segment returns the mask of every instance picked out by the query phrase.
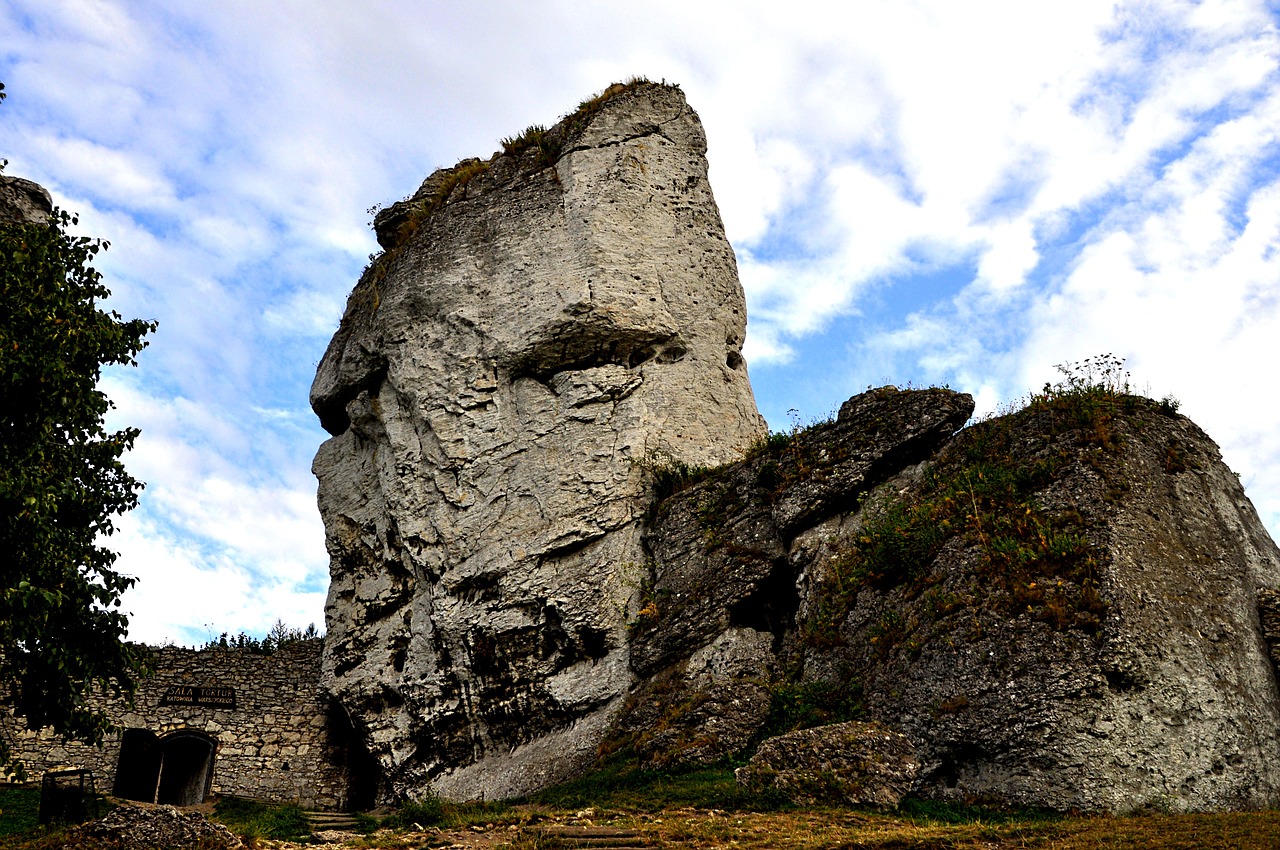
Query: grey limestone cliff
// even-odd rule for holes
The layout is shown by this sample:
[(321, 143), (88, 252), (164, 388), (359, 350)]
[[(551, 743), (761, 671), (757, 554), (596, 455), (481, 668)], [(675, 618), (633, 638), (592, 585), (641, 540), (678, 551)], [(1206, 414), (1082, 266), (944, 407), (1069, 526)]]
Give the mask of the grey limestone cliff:
[(902, 794), (1087, 810), (1247, 808), (1280, 803), (1280, 555), (1212, 441), (1172, 407), (1127, 394), (1125, 386), (1076, 380), (1034, 396), (1023, 410), (966, 427), (974, 400), (946, 389), (874, 389), (848, 400), (834, 420), (796, 434), (765, 436), (743, 365), (744, 298), (708, 183), (703, 128), (677, 88), (638, 83), (611, 88), (550, 129), (532, 128), (492, 158), (437, 172), (374, 220), (384, 252), (361, 277), (312, 385), (312, 405), (331, 436), (314, 459), (331, 566), (322, 686), (344, 709), (383, 773), (382, 797), (500, 798), (534, 790), (583, 771), (600, 753), (625, 748), (650, 765), (710, 764), (760, 748), (744, 782), (813, 790), (812, 766), (839, 765), (839, 782), (819, 794), (859, 800), (859, 772), (882, 756), (899, 767), (875, 771), (875, 803), (891, 806)]
[[(1156, 402), (1096, 387), (1040, 396), (1022, 411), (953, 432), (972, 408), (969, 398), (942, 390), (898, 392), (886, 387), (849, 400), (837, 420), (732, 466), (659, 504), (651, 530), (653, 607), (634, 629), (633, 663), (642, 676), (617, 727), (623, 741), (654, 763), (704, 763), (739, 752), (779, 722), (778, 707), (792, 709), (792, 725), (861, 718), (907, 735), (921, 764), (913, 791), (932, 798), (1123, 812), (1146, 806), (1183, 810), (1255, 809), (1280, 802), (1280, 691), (1269, 647), (1276, 644), (1280, 554), (1212, 441), (1190, 421)], [(762, 749), (748, 777), (794, 770)], [(830, 505), (796, 524), (785, 521), (799, 493), (802, 505)], [(735, 663), (707, 668), (707, 654), (726, 658), (725, 642), (741, 647)], [(841, 752), (813, 753), (811, 763), (840, 762)], [(717, 724), (707, 723), (705, 705), (719, 706)]]
[(640, 538), (648, 484), (642, 460), (655, 455), (694, 464), (721, 463), (764, 434), (740, 352), (747, 316), (734, 260), (708, 183), (703, 129), (678, 88), (643, 83), (614, 87), (550, 130), (535, 130), (486, 163), (475, 159), (430, 176), (415, 196), (382, 212), (376, 225), (387, 252), (362, 276), (316, 375), (311, 402), (331, 436), (314, 460), (331, 564), (324, 684), (362, 728), (392, 794), (500, 798), (541, 787), (588, 764), (633, 681), (627, 626), (645, 557)]

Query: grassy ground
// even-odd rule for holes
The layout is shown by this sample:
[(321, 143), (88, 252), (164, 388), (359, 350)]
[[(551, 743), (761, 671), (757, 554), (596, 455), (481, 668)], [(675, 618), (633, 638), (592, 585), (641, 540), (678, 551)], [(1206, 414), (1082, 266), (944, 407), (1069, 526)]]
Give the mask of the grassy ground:
[[(610, 826), (633, 830), (654, 848), (760, 848), (868, 850), (1100, 850), (1151, 848), (1155, 850), (1273, 850), (1280, 847), (1280, 811), (1190, 815), (1154, 813), (1123, 817), (1058, 815), (1032, 811), (1004, 811), (909, 801), (899, 811), (887, 813), (839, 808), (793, 808), (768, 799), (753, 799), (738, 792), (727, 767), (672, 774), (638, 770), (619, 761), (590, 776), (514, 802), (460, 805), (431, 801), (384, 816), (382, 829), (366, 836), (351, 836), (347, 848), (492, 848), (496, 850), (557, 850), (571, 845), (544, 833), (550, 826)], [(271, 850), (305, 847), (298, 809), (222, 801), (212, 815), (245, 837), (248, 847)], [(38, 790), (0, 788), (0, 850), (47, 850), (67, 846), (64, 832), (35, 826)]]
[(21, 787), (0, 787), (0, 836), (26, 832), (34, 828), (37, 824), (39, 808), (39, 793), (36, 789)]

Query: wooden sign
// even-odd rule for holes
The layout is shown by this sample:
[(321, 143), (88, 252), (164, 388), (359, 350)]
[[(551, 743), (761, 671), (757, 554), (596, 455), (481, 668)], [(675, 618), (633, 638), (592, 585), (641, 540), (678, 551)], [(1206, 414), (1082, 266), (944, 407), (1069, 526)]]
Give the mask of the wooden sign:
[(236, 709), (236, 697), (234, 688), (201, 686), (173, 685), (165, 689), (160, 701), (160, 706), (185, 706)]

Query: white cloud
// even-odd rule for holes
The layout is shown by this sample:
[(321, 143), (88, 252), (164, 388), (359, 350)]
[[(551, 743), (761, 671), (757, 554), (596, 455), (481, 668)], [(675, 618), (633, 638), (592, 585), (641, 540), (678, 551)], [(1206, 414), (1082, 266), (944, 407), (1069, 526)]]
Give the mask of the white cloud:
[(118, 532), (106, 542), (120, 554), (117, 569), (138, 579), (136, 585), (123, 595), (122, 609), (130, 615), (129, 639), (156, 644), (169, 641), (186, 645), (200, 644), (222, 632), (264, 634), (278, 618), (298, 628), (312, 622), (322, 625), (317, 613), (323, 610), (324, 591), (263, 577), (261, 571), (209, 553), (192, 544), (189, 538), (177, 536), (138, 512), (121, 520)]
[(141, 162), (125, 153), (82, 139), (65, 139), (39, 134), (29, 144), (45, 153), (45, 168), (72, 184), (92, 187), (97, 197), (113, 199), (119, 204), (138, 210), (172, 209), (176, 199), (171, 185), (151, 162)]
[(120, 532), (107, 542), (121, 556), (116, 567), (140, 580), (125, 596), (125, 608), (135, 613), (131, 633), (136, 639), (192, 641), (202, 636), (191, 629), (209, 622), (220, 630), (265, 632), (278, 617), (298, 627), (320, 619), (327, 576), (327, 560), (313, 482), (286, 453), (270, 450), (269, 463), (242, 463), (256, 452), (252, 442), (271, 443), (273, 432), (296, 433), (296, 423), (288, 411), (248, 409), (256, 419), (232, 421), (226, 412), (184, 398), (160, 399), (149, 397), (122, 374), (108, 374), (103, 388), (118, 406), (108, 424), (129, 423), (143, 432), (125, 460), (128, 471), (146, 484), (139, 508), (119, 521)]
[[(1035, 3), (865, 2), (856, 4), (674, 3), (617, 8), (589, 2), (357, 5), (231, 1), (209, 7), (100, 0), (13, 0), (0, 8), (7, 49), (0, 68), (9, 91), (0, 136), (12, 172), (43, 181), (113, 248), (99, 259), (118, 310), (162, 323), (138, 370), (108, 379), (122, 421), (145, 429), (129, 465), (150, 484), (140, 514), (127, 520), (124, 548), (154, 589), (134, 589), (140, 628), (179, 629), (172, 605), (185, 581), (232, 627), (320, 608), (310, 584), (323, 583), (324, 554), (307, 464), (320, 437), (305, 404), (311, 369), (373, 244), (364, 208), (406, 196), (432, 168), (494, 150), (502, 136), (553, 119), (608, 83), (636, 72), (680, 82), (708, 129), (712, 183), (740, 262), (752, 320), (745, 350), (753, 369), (787, 363), (790, 387), (844, 387), (865, 377), (938, 380), (974, 390), (983, 410), (1052, 376), (1051, 364), (1108, 351), (1128, 355), (1139, 380), (1180, 397), (1246, 477), (1275, 529), (1280, 519), (1280, 412), (1256, 389), (1256, 365), (1276, 360), (1279, 206), (1277, 137), (1279, 45), (1273, 11), (1264, 2)], [(967, 269), (973, 283), (960, 292), (909, 289), (902, 282)], [(823, 332), (856, 319), (866, 338), (827, 340)], [(827, 374), (850, 357), (870, 374)]]

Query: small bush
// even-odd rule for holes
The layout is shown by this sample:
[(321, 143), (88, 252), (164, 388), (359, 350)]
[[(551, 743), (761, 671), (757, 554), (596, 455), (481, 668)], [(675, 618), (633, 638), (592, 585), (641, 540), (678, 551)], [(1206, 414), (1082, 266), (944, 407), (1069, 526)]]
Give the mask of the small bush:
[(275, 840), (298, 840), (310, 835), (311, 828), (302, 809), (294, 804), (279, 805), (238, 797), (222, 797), (214, 806), (214, 818), (238, 834), (248, 839), (265, 838)]
[(795, 683), (786, 682), (773, 685), (770, 689), (771, 701), (769, 713), (760, 735), (762, 739), (798, 730), (859, 719), (865, 715), (861, 689), (856, 681), (846, 677), (838, 683), (811, 681)]
[(408, 802), (400, 806), (394, 813), (383, 819), (382, 825), (393, 828), (410, 828), (416, 825), (424, 827), (436, 825), (442, 822), (445, 818), (445, 804), (438, 798), (431, 796), (418, 801)]
[(636, 465), (651, 473), (655, 504), (670, 496), (687, 489), (711, 476), (718, 468), (687, 463), (664, 452), (654, 450), (647, 453), (645, 458), (636, 461)]

